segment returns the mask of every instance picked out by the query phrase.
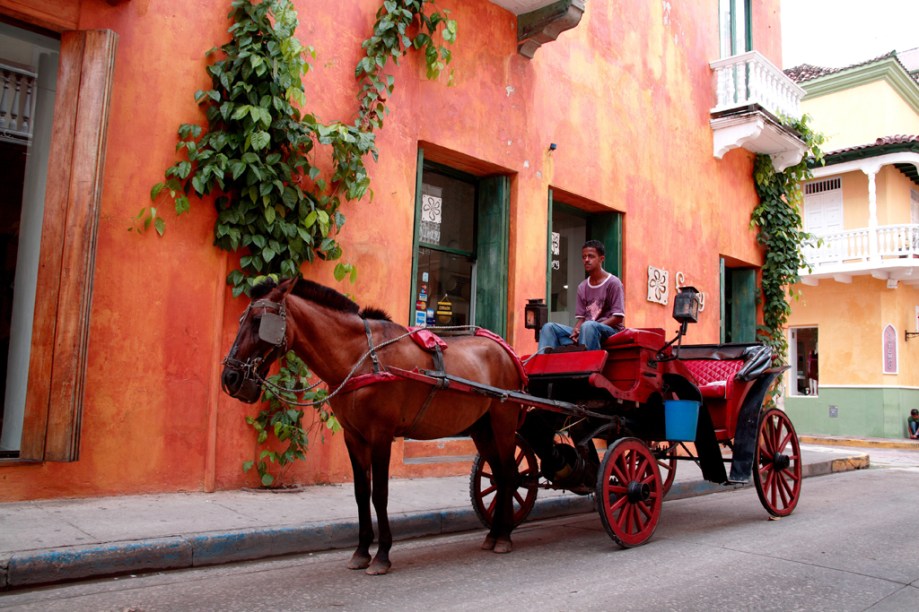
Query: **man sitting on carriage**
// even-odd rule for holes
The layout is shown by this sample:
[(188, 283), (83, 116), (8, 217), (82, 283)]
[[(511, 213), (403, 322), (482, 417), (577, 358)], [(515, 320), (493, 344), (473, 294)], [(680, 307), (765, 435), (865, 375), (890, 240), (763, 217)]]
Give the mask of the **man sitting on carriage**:
[(603, 269), (605, 258), (605, 248), (602, 242), (595, 240), (589, 240), (582, 246), (582, 260), (588, 277), (579, 284), (577, 292), (576, 323), (574, 327), (552, 322), (546, 323), (539, 332), (539, 352), (549, 348), (572, 345), (578, 343), (590, 350), (599, 350), (606, 339), (624, 329), (624, 295), (622, 283), (619, 278)]

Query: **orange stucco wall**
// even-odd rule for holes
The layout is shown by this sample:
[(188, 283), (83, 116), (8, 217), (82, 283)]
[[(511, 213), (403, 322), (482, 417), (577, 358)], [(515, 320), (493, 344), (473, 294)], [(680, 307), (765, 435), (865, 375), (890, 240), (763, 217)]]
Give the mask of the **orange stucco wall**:
[[(719, 160), (713, 158), (709, 111), (715, 103), (709, 63), (718, 56), (718, 1), (682, 3), (591, 2), (579, 26), (539, 49), (533, 61), (516, 54), (515, 16), (486, 0), (440, 1), (458, 21), (459, 39), (454, 48), (455, 85), (427, 81), (414, 57), (393, 70), (397, 83), (384, 129), (378, 135), (379, 163), (370, 163), (375, 199), (346, 206), (347, 224), (341, 237), (346, 260), (357, 265), (360, 277), (354, 286), (338, 286), (362, 303), (378, 305), (399, 316), (408, 312), (417, 149), (424, 142), (429, 159), (460, 157), (512, 177), (508, 339), (521, 353), (534, 349), (533, 333), (523, 328), (522, 314), (527, 298), (545, 295), (547, 189), (560, 189), (596, 207), (624, 212), (624, 269), (628, 325), (675, 328), (666, 307), (646, 301), (647, 265), (685, 273), (686, 281), (707, 293), (705, 314), (690, 331), (690, 342), (718, 342), (719, 256), (755, 267), (762, 259), (748, 224), (756, 199), (751, 176), (752, 154), (738, 148)], [(110, 28), (119, 34), (98, 239), (87, 376), (79, 461), (0, 467), (0, 500), (253, 486), (255, 474), (243, 474), (239, 466), (253, 455), (254, 437), (242, 418), (258, 411), (219, 392), (219, 362), (231, 343), (244, 302), (230, 297), (222, 282), (232, 260), (212, 246), (213, 207), (195, 202), (191, 214), (169, 220), (165, 237), (127, 232), (132, 217), (147, 203), (149, 190), (173, 161), (177, 125), (203, 119), (193, 100), (193, 91), (207, 86), (204, 51), (226, 39), (228, 1), (133, 0), (112, 6), (101, 0), (82, 0), (79, 29)], [(354, 67), (380, 1), (296, 0), (301, 25), (297, 37), (317, 50), (312, 70), (305, 78), (308, 102), (322, 120), (351, 120), (355, 109)], [(308, 461), (293, 468), (292, 480), (303, 482), (343, 481), (351, 476), (341, 436), (314, 440)], [(756, 3), (754, 45), (780, 66), (778, 0)], [(305, 273), (331, 285), (331, 265), (314, 265)]]

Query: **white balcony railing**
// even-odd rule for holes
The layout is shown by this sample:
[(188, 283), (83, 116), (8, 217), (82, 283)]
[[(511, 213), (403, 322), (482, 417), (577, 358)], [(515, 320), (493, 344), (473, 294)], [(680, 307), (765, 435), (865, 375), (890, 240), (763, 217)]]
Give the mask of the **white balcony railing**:
[(882, 260), (919, 257), (919, 224), (882, 225), (874, 229), (868, 228), (860, 228), (822, 235), (820, 245), (811, 245), (804, 247), (803, 252), (805, 259), (812, 268), (814, 273), (819, 273), (821, 267), (837, 266), (841, 264), (869, 264), (873, 262), (882, 263)]
[(711, 110), (712, 114), (738, 109), (756, 104), (775, 115), (783, 115), (796, 118), (800, 116), (800, 102), (804, 95), (804, 90), (761, 54), (755, 50), (746, 53), (711, 62), (716, 94), (716, 106)]
[(35, 89), (37, 74), (16, 67), (0, 64), (0, 140), (27, 144), (31, 143), (36, 99)]

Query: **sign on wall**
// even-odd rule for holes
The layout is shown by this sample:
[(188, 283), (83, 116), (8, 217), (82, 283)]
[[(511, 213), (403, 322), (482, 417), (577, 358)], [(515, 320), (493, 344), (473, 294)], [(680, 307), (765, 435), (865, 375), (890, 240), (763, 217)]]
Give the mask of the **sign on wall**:
[(889, 324), (884, 328), (882, 341), (883, 343), (883, 374), (898, 374), (897, 333), (893, 325)]

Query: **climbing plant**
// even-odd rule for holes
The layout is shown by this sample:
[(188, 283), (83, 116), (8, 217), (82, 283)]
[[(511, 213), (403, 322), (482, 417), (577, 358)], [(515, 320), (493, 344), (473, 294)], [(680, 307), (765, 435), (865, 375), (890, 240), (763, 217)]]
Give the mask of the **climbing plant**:
[[(304, 411), (297, 403), (315, 402), (318, 407), (327, 394), (323, 389), (308, 389), (299, 397), (292, 389), (306, 388), (311, 375), (306, 364), (291, 351), (282, 358), (279, 373), (268, 378), (269, 384), (263, 386), (262, 399), (264, 406), (256, 417), (246, 417), (246, 421), (257, 433), (256, 458), (243, 463), (243, 471), (250, 471), (254, 466), (264, 487), (272, 487), (294, 461), (304, 459), (309, 440), (309, 427), (304, 428)], [(340, 426), (334, 415), (324, 408), (317, 408), (318, 423), (314, 420), (313, 425), (319, 427), (323, 426), (333, 433), (340, 430)], [(278, 444), (268, 446), (269, 434), (273, 434)]]
[[(434, 41), (438, 31), (445, 44), (455, 40), (456, 24), (427, 0), (385, 0), (377, 13), (372, 35), (363, 43), (364, 55), (354, 71), (360, 85), (356, 118), (351, 124), (335, 121), (323, 124), (309, 108), (302, 78), (311, 68), (305, 56), (316, 57), (313, 48), (301, 44), (294, 35), (299, 20), (290, 0), (231, 0), (231, 41), (208, 52), (213, 61), (206, 68), (212, 88), (196, 92), (195, 99), (205, 112), (207, 127), (190, 122), (178, 128), (180, 159), (166, 170), (164, 179), (151, 188), (152, 205), (142, 208), (131, 227), (141, 232), (152, 226), (160, 236), (165, 232), (165, 218), (155, 205), (165, 193), (173, 201), (176, 214), (188, 212), (191, 200), (213, 195), (217, 213), (213, 243), (222, 250), (242, 252), (239, 269), (231, 270), (227, 279), (235, 296), (249, 290), (256, 276), (274, 273), (285, 279), (297, 275), (305, 261), (341, 259), (342, 250), (335, 237), (345, 223), (342, 201), (359, 200), (369, 191), (370, 180), (364, 161), (367, 155), (377, 158), (374, 131), (382, 126), (388, 98), (394, 88), (394, 78), (384, 72), (386, 65), (413, 49), (424, 53), (428, 77), (436, 78), (451, 60), (450, 50)], [(352, 265), (338, 263), (334, 271), (337, 279), (356, 275)], [(316, 160), (317, 151), (329, 149), (330, 165)]]
[(808, 124), (810, 117), (805, 115), (798, 119), (783, 119), (783, 124), (799, 133), (806, 146), (805, 155), (799, 163), (780, 172), (776, 172), (769, 155), (757, 155), (754, 164), (754, 182), (760, 202), (752, 214), (751, 227), (757, 228), (757, 242), (765, 247), (765, 261), (762, 268), (762, 300), (764, 319), (757, 333), (759, 340), (773, 347), (774, 360), (784, 364), (788, 346), (784, 331), (791, 311), (789, 299), (798, 297), (791, 293), (791, 287), (800, 280), (800, 270), (809, 269), (801, 249), (804, 245), (815, 242), (815, 237), (803, 230), (801, 212), (803, 205), (803, 182), (812, 177), (812, 165), (823, 163), (823, 153), (820, 147), (824, 141), (823, 135), (812, 130)]
[[(437, 35), (446, 44), (455, 41), (456, 23), (427, 0), (385, 0), (377, 11), (372, 34), (362, 45), (364, 53), (354, 72), (360, 86), (356, 116), (352, 123), (322, 122), (310, 109), (302, 79), (311, 69), (306, 57), (315, 57), (315, 51), (295, 38), (298, 18), (290, 0), (232, 0), (229, 14), (231, 41), (207, 52), (212, 61), (206, 68), (212, 87), (194, 94), (206, 117), (206, 127), (192, 122), (179, 125), (177, 151), (181, 158), (166, 170), (164, 180), (152, 186), (151, 205), (140, 210), (131, 229), (143, 232), (151, 227), (162, 237), (166, 228), (165, 219), (155, 204), (163, 197), (171, 198), (178, 216), (190, 210), (192, 200), (211, 196), (217, 211), (213, 244), (224, 250), (241, 253), (239, 267), (227, 274), (234, 297), (246, 292), (268, 274), (277, 280), (296, 276), (307, 261), (341, 259), (342, 251), (336, 237), (345, 222), (342, 202), (361, 200), (370, 190), (370, 178), (365, 165), (366, 156), (378, 157), (374, 132), (383, 126), (387, 101), (394, 89), (394, 78), (383, 70), (412, 49), (423, 53), (428, 78), (437, 78), (451, 60), (450, 50), (435, 41)], [(292, 461), (305, 458), (309, 436), (303, 425), (304, 414), (293, 393), (277, 389), (302, 387), (310, 376), (305, 364), (291, 351), (280, 360), (280, 371), (263, 386), (263, 410), (246, 420), (257, 432), (257, 445), (263, 447), (254, 460), (243, 463), (244, 470), (257, 469), (263, 486), (271, 486)], [(322, 405), (324, 390), (306, 393), (303, 398), (314, 402), (319, 421), (334, 432), (339, 428), (336, 419)], [(355, 278), (354, 266), (338, 262), (334, 272), (336, 279)]]

